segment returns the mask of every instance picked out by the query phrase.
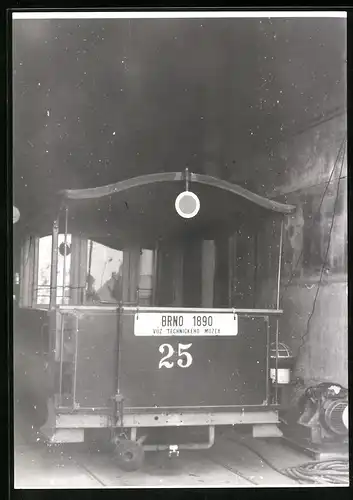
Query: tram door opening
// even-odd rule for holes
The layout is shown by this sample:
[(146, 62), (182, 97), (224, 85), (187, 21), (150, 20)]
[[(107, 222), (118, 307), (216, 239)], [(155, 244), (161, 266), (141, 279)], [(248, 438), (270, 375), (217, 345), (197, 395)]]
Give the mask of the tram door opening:
[[(189, 238), (176, 244), (165, 244), (160, 246), (157, 252), (157, 274), (155, 300), (156, 305), (168, 307), (214, 307), (215, 303), (215, 280), (217, 276), (216, 267), (216, 246), (214, 240), (205, 240), (194, 238)], [(224, 285), (227, 289), (227, 273), (225, 277)], [(226, 302), (222, 305), (227, 306)]]
[[(243, 229), (240, 233), (218, 235), (215, 239), (186, 238), (176, 243), (168, 243), (160, 244), (155, 252), (154, 278), (153, 287), (153, 305), (166, 307), (217, 308), (237, 307), (248, 308), (255, 307), (257, 299), (256, 292), (257, 267), (256, 260), (256, 242), (254, 234), (250, 231), (246, 234)], [(240, 234), (244, 232), (245, 238)]]

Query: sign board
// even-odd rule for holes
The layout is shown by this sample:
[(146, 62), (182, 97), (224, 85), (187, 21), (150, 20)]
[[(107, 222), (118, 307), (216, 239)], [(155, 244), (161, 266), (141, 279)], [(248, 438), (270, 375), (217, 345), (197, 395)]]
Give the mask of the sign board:
[(231, 313), (200, 314), (191, 312), (185, 313), (164, 313), (144, 312), (135, 314), (134, 323), (134, 335), (137, 336), (229, 336), (236, 336), (238, 333), (238, 315)]

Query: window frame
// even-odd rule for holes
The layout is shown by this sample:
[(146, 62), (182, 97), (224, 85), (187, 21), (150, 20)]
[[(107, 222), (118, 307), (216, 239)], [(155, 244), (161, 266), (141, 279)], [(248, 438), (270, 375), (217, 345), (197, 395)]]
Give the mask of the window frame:
[[(40, 267), (40, 242), (42, 238), (50, 238), (52, 243), (53, 236), (49, 234), (44, 236), (30, 235), (22, 242), (20, 268), (20, 284), (19, 304), (21, 308), (43, 309), (48, 310), (50, 306), (50, 300), (45, 304), (38, 302), (40, 292), (47, 287), (50, 292), (51, 286), (51, 275), (49, 281), (49, 285), (40, 285), (39, 271)], [(95, 243), (105, 246), (113, 250), (118, 250), (93, 239), (71, 234), (71, 259), (69, 273), (69, 281), (65, 286), (65, 290), (70, 290), (69, 304), (78, 305), (86, 305), (87, 278), (89, 253), (88, 247), (91, 240)], [(138, 249), (127, 248), (119, 251), (123, 252), (122, 270), (123, 287), (129, 287), (128, 295), (132, 297), (136, 286), (136, 302), (139, 303), (139, 294), (141, 278), (141, 258), (143, 249), (153, 252), (151, 257), (152, 263), (151, 273), (149, 280), (150, 284), (147, 308), (156, 305), (156, 299), (158, 292), (158, 273), (159, 261), (157, 248), (144, 248), (139, 245), (138, 250), (139, 258), (138, 271), (129, 269), (133, 262), (133, 251)], [(61, 295), (57, 295), (56, 306), (61, 304)], [(124, 264), (128, 253), (128, 271)], [(124, 291), (121, 303), (130, 303), (128, 299), (124, 300)], [(52, 254), (50, 250), (50, 274), (52, 263)], [(57, 282), (57, 290), (61, 289), (63, 285)], [(76, 287), (79, 292), (76, 294)], [(63, 232), (59, 236), (63, 237)]]

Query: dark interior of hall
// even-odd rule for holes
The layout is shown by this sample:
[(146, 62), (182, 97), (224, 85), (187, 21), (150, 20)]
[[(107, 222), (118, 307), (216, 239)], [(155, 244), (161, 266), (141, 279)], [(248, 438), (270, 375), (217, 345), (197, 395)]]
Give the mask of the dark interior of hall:
[[(255, 154), (275, 155), (278, 142), (344, 112), (345, 106), (345, 41), (344, 20), (330, 19), (211, 19), (125, 20), (17, 20), (13, 26), (13, 163), (14, 204), (20, 209), (21, 219), (15, 227), (16, 233), (26, 233), (32, 224), (37, 228), (51, 220), (55, 211), (55, 195), (60, 189), (94, 187), (143, 174), (167, 171), (182, 171), (187, 167), (192, 171), (231, 180), (256, 192), (260, 190), (258, 173), (249, 161)], [(284, 169), (288, 167), (280, 162), (273, 168)]]

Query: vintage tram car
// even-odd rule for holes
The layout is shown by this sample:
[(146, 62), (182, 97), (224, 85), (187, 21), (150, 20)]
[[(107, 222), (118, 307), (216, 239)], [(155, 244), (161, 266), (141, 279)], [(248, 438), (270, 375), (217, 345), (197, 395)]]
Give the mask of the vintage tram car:
[[(40, 391), (48, 411), (41, 430), (50, 442), (81, 442), (95, 434), (111, 442), (121, 467), (133, 469), (141, 465), (145, 450), (207, 449), (214, 443), (216, 426), (252, 424), (254, 436), (278, 436), (278, 391), (270, 376), (270, 345), (278, 346), (279, 294), (284, 219), (295, 207), (264, 198), (232, 183), (205, 175), (186, 172), (152, 174), (128, 179), (106, 186), (61, 192), (59, 198), (58, 213), (52, 228), (34, 234), (34, 249), (26, 242), (22, 254), (20, 307), (17, 313), (29, 339), (38, 332), (46, 391)], [(200, 203), (197, 215), (180, 217), (175, 208), (175, 198), (185, 190), (195, 193)], [(46, 240), (51, 257), (46, 264), (47, 276), (50, 268), (50, 283), (38, 284), (35, 278), (40, 274), (40, 244)], [(203, 442), (178, 441), (172, 431), (201, 428), (209, 434)], [(164, 443), (155, 442), (156, 428), (167, 437)], [(187, 202), (183, 209), (187, 215)]]

